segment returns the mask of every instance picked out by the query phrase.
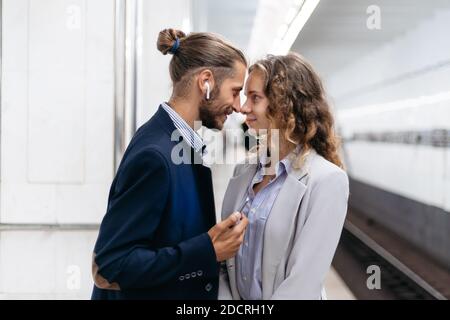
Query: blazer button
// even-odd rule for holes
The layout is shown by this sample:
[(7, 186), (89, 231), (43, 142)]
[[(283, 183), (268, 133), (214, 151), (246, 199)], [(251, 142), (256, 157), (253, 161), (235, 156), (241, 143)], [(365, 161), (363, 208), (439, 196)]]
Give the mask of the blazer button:
[(179, 279), (181, 281), (185, 280), (184, 279), (184, 276), (180, 276)]
[(205, 286), (205, 290), (209, 292), (212, 288), (214, 286), (210, 283), (209, 283)]
[(200, 276), (204, 275), (203, 274), (202, 270), (198, 270), (200, 271), (197, 271), (197, 275)]
[(192, 272), (191, 275), (192, 278), (195, 278), (197, 276), (196, 272)]
[(189, 279), (190, 278), (190, 274), (189, 273), (185, 275), (185, 279)]

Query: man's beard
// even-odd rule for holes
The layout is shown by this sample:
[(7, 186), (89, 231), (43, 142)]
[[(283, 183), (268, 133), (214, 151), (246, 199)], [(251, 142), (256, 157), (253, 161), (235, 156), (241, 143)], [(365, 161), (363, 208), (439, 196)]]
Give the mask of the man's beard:
[(199, 111), (199, 115), (202, 125), (210, 129), (216, 129), (221, 130), (223, 125), (220, 121), (219, 118), (224, 115), (226, 108), (222, 108), (218, 105), (217, 98), (219, 95), (219, 91), (216, 87), (211, 92), (209, 101), (203, 98), (200, 104)]
[(221, 115), (221, 111), (217, 108), (219, 107), (214, 105), (214, 101), (206, 101), (206, 103), (202, 103), (200, 106), (199, 111), (199, 116), (203, 126), (204, 126), (210, 129), (216, 129), (220, 130), (221, 126), (217, 118)]

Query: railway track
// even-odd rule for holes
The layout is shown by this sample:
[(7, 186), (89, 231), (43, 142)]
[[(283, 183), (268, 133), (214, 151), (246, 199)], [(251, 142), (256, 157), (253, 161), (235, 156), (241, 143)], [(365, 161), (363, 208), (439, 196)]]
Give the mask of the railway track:
[[(390, 231), (385, 229), (371, 220), (353, 211), (348, 214), (337, 252), (333, 261), (333, 265), (357, 299), (363, 299), (414, 300), (448, 300), (450, 296), (450, 272), (431, 258)], [(370, 276), (379, 277), (379, 287), (370, 286), (370, 282), (375, 278)], [(375, 275), (377, 269), (379, 274)]]

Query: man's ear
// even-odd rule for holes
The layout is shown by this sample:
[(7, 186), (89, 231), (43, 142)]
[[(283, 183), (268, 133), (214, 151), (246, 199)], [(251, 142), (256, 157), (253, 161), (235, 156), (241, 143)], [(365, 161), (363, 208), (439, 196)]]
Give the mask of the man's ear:
[(215, 83), (213, 74), (211, 70), (209, 69), (203, 69), (198, 75), (197, 79), (197, 83), (198, 87), (202, 93), (203, 97), (204, 96), (206, 95), (207, 87), (205, 83), (208, 82), (210, 90), (211, 91), (213, 90)]

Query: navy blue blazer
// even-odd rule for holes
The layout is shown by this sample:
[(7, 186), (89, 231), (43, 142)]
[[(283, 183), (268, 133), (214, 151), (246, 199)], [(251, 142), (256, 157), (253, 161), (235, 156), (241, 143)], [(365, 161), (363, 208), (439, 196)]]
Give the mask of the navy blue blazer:
[(100, 227), (98, 238), (95, 244), (93, 262), (93, 273), (95, 284), (91, 299), (217, 299), (219, 266), (211, 240), (207, 232), (215, 223), (214, 201), (210, 169), (200, 164), (181, 163), (176, 165), (171, 159), (172, 150), (176, 150), (184, 159), (197, 160), (201, 157), (184, 141), (171, 141), (171, 134), (176, 128), (166, 111), (160, 106), (156, 114), (135, 133), (123, 157), (110, 189), (107, 210)]

